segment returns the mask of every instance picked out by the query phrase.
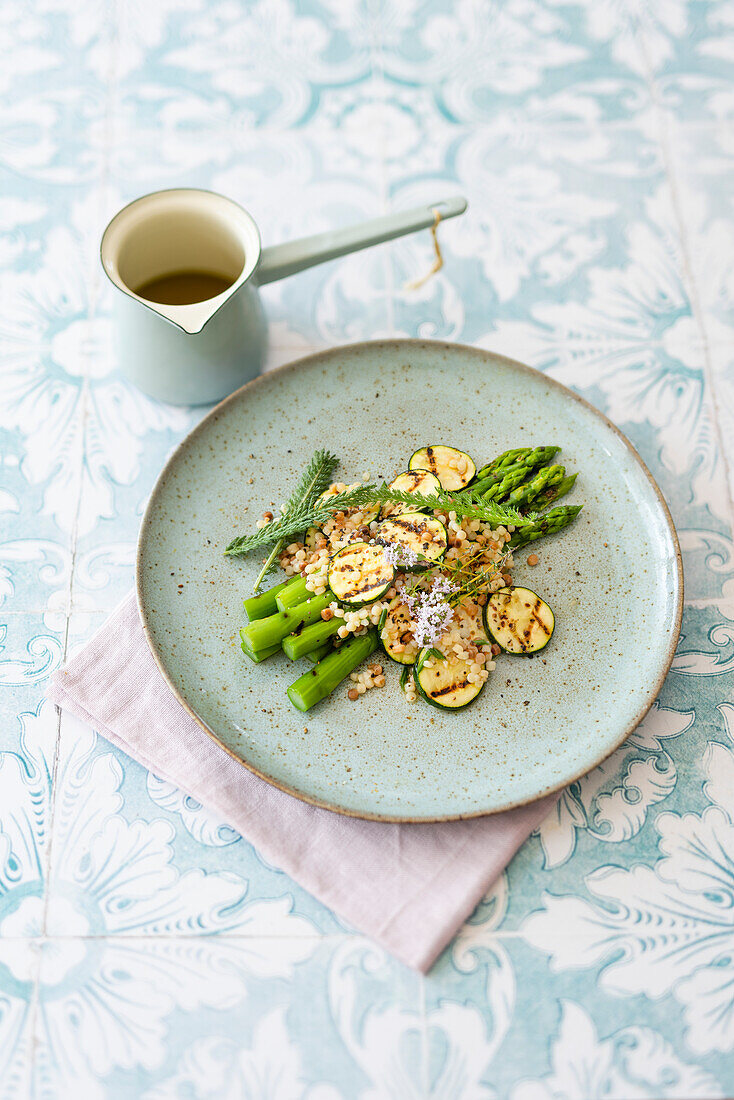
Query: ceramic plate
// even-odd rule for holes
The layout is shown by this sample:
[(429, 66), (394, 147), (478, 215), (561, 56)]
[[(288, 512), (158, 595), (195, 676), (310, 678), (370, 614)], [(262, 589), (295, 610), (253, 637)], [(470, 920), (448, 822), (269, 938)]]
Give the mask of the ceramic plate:
[[(670, 515), (652, 478), (626, 439), (597, 411), (557, 383), (519, 363), (470, 347), (421, 341), (381, 341), (333, 349), (256, 378), (213, 410), (175, 451), (153, 490), (140, 535), (137, 571), (138, 600), (149, 643), (168, 684), (192, 714), (242, 765), (295, 796), (347, 814), (388, 820), (425, 821), (489, 814), (525, 803), (560, 788), (598, 764), (635, 728), (655, 698), (671, 662), (679, 631), (682, 596), (680, 553)], [(264, 554), (229, 560), (221, 552), (235, 534), (252, 530), (264, 509), (283, 501), (316, 447), (326, 445), (341, 458), (338, 476), (349, 483), (369, 470), (374, 479), (395, 477), (418, 446), (439, 439), (470, 453), (480, 465), (510, 446), (549, 442), (562, 446), (561, 461), (581, 473), (568, 502), (584, 501), (584, 512), (567, 532), (539, 544), (540, 565), (531, 569), (520, 552), (513, 578), (536, 589), (556, 612), (556, 633), (541, 659), (502, 656), (481, 697), (468, 709), (445, 715), (421, 703), (407, 704), (398, 686), (399, 667), (384, 659), (389, 685), (349, 703), (344, 685), (307, 715), (293, 709), (285, 688), (309, 666), (280, 655), (256, 667), (240, 653), (238, 631), (245, 621), (241, 602), (250, 592)]]

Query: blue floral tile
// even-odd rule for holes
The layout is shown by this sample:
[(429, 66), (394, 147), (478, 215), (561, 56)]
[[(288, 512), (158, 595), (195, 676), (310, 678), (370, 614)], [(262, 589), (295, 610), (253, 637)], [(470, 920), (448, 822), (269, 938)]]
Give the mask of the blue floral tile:
[[(640, 343), (656, 322), (645, 292), (644, 265), (648, 237), (655, 242), (667, 284), (676, 279), (675, 262), (675, 223), (665, 185), (660, 148), (655, 136), (642, 129), (601, 129), (585, 126), (546, 131), (534, 126), (518, 133), (498, 127), (470, 128), (445, 126), (427, 133), (415, 155), (389, 169), (391, 204), (396, 207), (434, 201), (454, 192), (467, 195), (468, 213), (438, 229), (446, 260), (442, 271), (415, 293), (405, 285), (426, 271), (431, 257), (425, 241), (413, 237), (395, 248), (396, 326), (406, 334), (422, 328), (425, 335), (501, 344), (504, 327), (545, 309), (565, 307), (569, 317), (591, 296), (611, 294), (628, 265), (637, 291), (623, 313), (620, 300), (596, 340)], [(529, 144), (537, 151), (531, 161), (528, 157)], [(678, 299), (667, 307), (670, 311), (680, 305)], [(635, 326), (625, 337), (626, 325)]]
[(61, 940), (44, 945), (41, 973), (36, 1084), (39, 1095), (62, 1098), (72, 1084), (91, 1097), (160, 1100), (183, 1096), (281, 1097), (286, 1100), (331, 1100), (358, 1094), (409, 1096), (420, 1078), (422, 1049), (419, 981), (365, 941), (326, 941), (270, 937), (264, 934), (241, 940), (218, 937), (168, 940)]
[(732, 963), (732, 929), (731, 910), (734, 827), (732, 823), (732, 704), (719, 704), (726, 736), (707, 742), (696, 777), (704, 798), (690, 809), (660, 811), (656, 819), (657, 847), (647, 862), (623, 867), (609, 860), (584, 875), (584, 890), (570, 894), (558, 883), (543, 896), (542, 907), (528, 916), (520, 928), (524, 941), (549, 957), (553, 972), (593, 972), (599, 993), (624, 1001), (635, 996), (652, 1006), (669, 996), (676, 1006), (675, 1017), (682, 1025), (683, 1048), (713, 1067), (730, 1066), (734, 1040), (731, 1011)]
[(393, 172), (394, 203), (409, 196), (412, 202), (452, 186), (468, 194), (470, 206), (466, 217), (439, 227), (446, 266), (416, 292), (406, 286), (408, 279), (429, 269), (430, 251), (418, 237), (396, 247), (396, 323), (402, 332), (470, 341), (530, 363), (580, 392), (609, 415), (629, 435), (659, 479), (681, 530), (692, 529), (685, 548), (700, 549), (706, 531), (727, 538), (730, 512), (726, 493), (726, 465), (714, 419), (714, 391), (710, 390), (705, 335), (692, 303), (689, 265), (679, 210), (665, 175), (660, 144), (642, 131), (629, 129), (603, 135), (604, 151), (595, 146), (597, 132), (588, 136), (585, 160), (578, 157), (585, 140), (582, 132), (554, 133), (530, 166), (524, 149), (491, 129), (479, 131), (443, 127), (438, 145), (421, 160), (442, 159), (449, 170), (440, 177), (418, 169), (406, 179)]
[[(152, 6), (37, 0), (0, 9), (0, 189), (0, 842), (0, 1097), (97, 1100), (244, 1097), (313, 1100), (377, 1096), (526, 1100), (724, 1097), (734, 1088), (732, 1002), (734, 679), (734, 292), (731, 281), (734, 23), (730, 4), (701, 0), (588, 5), (565, 0), (335, 4), (333, 0), (165, 0)], [(265, 246), (463, 192), (470, 201), (468, 215), (439, 227), (444, 269), (418, 289), (407, 289), (434, 261), (427, 232), (315, 269), (264, 289), (271, 339), (268, 367), (332, 344), (384, 335), (430, 336), (476, 343), (530, 362), (576, 389), (617, 421), (651, 468), (673, 510), (685, 559), (686, 605), (679, 649), (657, 702), (637, 731), (603, 764), (568, 789), (424, 980), (339, 923), (211, 812), (42, 700), (47, 679), (132, 586), (136, 534), (148, 494), (168, 453), (205, 411), (158, 406), (129, 387), (117, 370), (108, 288), (96, 255), (100, 231), (119, 205), (145, 191), (184, 184), (228, 193), (255, 215)]]
[(726, 1096), (727, 1062), (686, 1043), (676, 1000), (664, 993), (652, 999), (632, 994), (622, 997), (615, 991), (596, 988), (581, 971), (584, 964), (575, 951), (573, 938), (555, 930), (539, 947), (529, 941), (535, 936), (531, 928), (527, 939), (488, 935), (465, 943), (459, 940), (426, 981), (426, 1016), (432, 1096), (452, 1095), (450, 1085), (461, 1079), (466, 1096), (512, 1100), (624, 1100), (637, 1095), (669, 1100), (710, 1100)]
[(649, 91), (644, 77), (645, 59), (632, 12), (623, 4), (591, 9), (582, 5), (515, 0), (496, 5), (426, 1), (397, 7), (382, 4), (379, 67), (395, 85), (429, 89), (441, 114), (450, 121), (481, 123), (529, 103), (556, 100), (559, 112), (594, 110), (600, 119), (625, 119), (649, 101)]
[(649, 62), (652, 69), (656, 96), (681, 119), (706, 123), (712, 119), (725, 120), (734, 116), (734, 92), (732, 88), (732, 65), (734, 61), (734, 18), (729, 4), (708, 0), (701, 2), (677, 2), (664, 5), (643, 4)]
[(92, 7), (86, 4), (76, 20), (64, 10), (68, 5), (51, 3), (47, 5), (5, 4), (0, 15), (0, 40), (4, 61), (0, 78), (0, 173), (5, 173), (3, 195), (14, 203), (22, 221), (23, 207), (31, 201), (25, 189), (41, 181), (64, 186), (93, 181), (102, 165), (102, 122), (105, 111), (105, 93), (111, 58), (112, 29), (109, 20), (102, 17), (93, 31), (81, 15)]
[(85, 375), (94, 374), (107, 337), (93, 307), (99, 280), (95, 232), (88, 215), (95, 205), (95, 190), (79, 189), (62, 196), (45, 187), (43, 216), (31, 225), (24, 225), (12, 264), (0, 265), (0, 293), (5, 307), (0, 337), (0, 562), (6, 581), (2, 595), (18, 611), (50, 606), (57, 610), (66, 606), (74, 535), (79, 524), (78, 499), (85, 472), (83, 464), (83, 440), (87, 416)]
[(731, 127), (721, 123), (704, 129), (670, 119), (669, 134), (672, 163), (688, 258), (696, 289), (696, 302), (706, 340), (706, 361), (718, 415), (718, 432), (728, 471), (730, 508), (734, 514), (734, 384), (734, 287), (732, 282), (730, 257), (734, 239), (732, 227), (734, 175), (734, 143), (731, 136)]
[(232, 2), (221, 0), (202, 6), (191, 0), (167, 0), (157, 5), (153, 19), (147, 9), (133, 8), (119, 26), (119, 52), (122, 94), (156, 100), (161, 83), (182, 103), (188, 95), (234, 105), (241, 125), (254, 130), (265, 126), (281, 129), (296, 128), (309, 120), (336, 89), (357, 85), (371, 75), (374, 22), (370, 5), (356, 5), (340, 16), (330, 3), (316, 0), (300, 5)]
[[(0, 726), (0, 750), (17, 752), (26, 726), (18, 715), (35, 712), (49, 678), (62, 665), (65, 645), (65, 627), (60, 630), (49, 626), (41, 613), (17, 613), (3, 615), (0, 611), (0, 704), (2, 719)], [(10, 803), (0, 804), (0, 813), (10, 810)]]
[(734, 143), (731, 126), (726, 124), (701, 127), (681, 123), (668, 114), (667, 128), (672, 170), (691, 270), (695, 280), (698, 300), (708, 341), (712, 344), (734, 343), (734, 291), (731, 280), (731, 268), (727, 258), (731, 252), (734, 173)]
[[(52, 781), (58, 726), (57, 716), (51, 712), (39, 724), (44, 688), (49, 677), (61, 664), (65, 634), (49, 630), (40, 614), (0, 615), (0, 1091), (4, 1097), (24, 1100), (29, 1094), (32, 1054), (33, 1001), (40, 961), (39, 937), (43, 929), (45, 877), (52, 832)], [(35, 750), (40, 737), (46, 751), (41, 758)]]

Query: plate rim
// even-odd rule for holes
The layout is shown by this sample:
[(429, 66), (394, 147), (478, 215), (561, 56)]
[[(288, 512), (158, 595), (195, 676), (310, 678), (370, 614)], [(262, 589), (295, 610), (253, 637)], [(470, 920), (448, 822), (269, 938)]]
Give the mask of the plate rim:
[[(520, 361), (485, 348), (459, 342), (416, 338), (382, 338), (335, 345), (293, 360), (260, 374), (218, 402), (177, 444), (162, 467), (148, 498), (138, 534), (135, 561), (135, 589), (138, 612), (147, 645), (164, 680), (178, 702), (202, 729), (231, 757), (247, 770), (273, 787), (306, 803), (347, 817), (393, 824), (430, 824), (488, 817), (532, 804), (561, 791), (607, 759), (640, 724), (656, 700), (673, 662), (680, 634), (684, 601), (684, 579), (681, 549), (674, 521), (662, 492), (651, 472), (629, 439), (601, 410), (556, 379)], [(180, 452), (214, 418), (228, 405), (265, 380), (298, 370), (308, 364), (333, 355), (386, 347), (413, 349), (442, 349), (448, 352), (471, 353), (529, 375), (537, 376), (600, 419), (623, 444), (644, 473), (661, 508), (674, 549), (674, 571), (677, 594), (674, 624), (663, 666), (656, 680), (648, 702), (643, 703), (616, 741), (594, 762), (556, 784), (552, 783), (536, 794), (496, 808), (454, 814), (427, 816), (395, 815), (357, 811), (314, 797), (268, 775), (230, 749), (192, 708), (168, 675), (162, 656), (158, 653), (146, 615), (142, 590), (142, 561), (144, 540), (151, 521), (152, 508), (169, 470), (177, 460)]]

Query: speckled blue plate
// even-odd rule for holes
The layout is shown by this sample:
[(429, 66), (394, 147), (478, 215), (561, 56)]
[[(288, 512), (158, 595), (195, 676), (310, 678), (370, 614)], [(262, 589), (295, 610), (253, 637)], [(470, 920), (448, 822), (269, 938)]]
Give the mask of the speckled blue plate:
[[(655, 483), (628, 441), (597, 411), (557, 383), (516, 362), (471, 347), (422, 341), (379, 341), (344, 347), (306, 358), (256, 379), (214, 409), (178, 447), (157, 481), (141, 529), (137, 567), (138, 600), (148, 640), (166, 680), (186, 708), (242, 765), (298, 797), (347, 814), (393, 821), (432, 821), (488, 814), (526, 803), (564, 786), (599, 763), (635, 728), (657, 695), (676, 648), (682, 604), (682, 577), (679, 548), (670, 515)], [(522, 553), (513, 572), (516, 582), (536, 589), (555, 611), (557, 629), (541, 660), (503, 656), (478, 701), (465, 710), (445, 715), (419, 702), (407, 705), (398, 686), (399, 668), (385, 658), (389, 685), (349, 703), (344, 685), (306, 716), (290, 706), (285, 688), (309, 666), (280, 655), (256, 667), (240, 653), (238, 630), (245, 623), (241, 600), (250, 594), (263, 554), (231, 560), (221, 553), (235, 533), (251, 530), (264, 508), (283, 500), (316, 447), (326, 445), (341, 457), (340, 477), (350, 482), (367, 470), (391, 480), (421, 443), (444, 440), (470, 453), (481, 464), (509, 446), (552, 442), (562, 446), (561, 461), (581, 473), (569, 502), (584, 501), (584, 510), (569, 531), (539, 544), (540, 566), (529, 568)]]

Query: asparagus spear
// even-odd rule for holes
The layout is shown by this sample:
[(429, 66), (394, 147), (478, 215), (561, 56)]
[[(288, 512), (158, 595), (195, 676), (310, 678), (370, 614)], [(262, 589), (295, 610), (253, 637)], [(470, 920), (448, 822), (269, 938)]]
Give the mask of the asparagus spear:
[(522, 464), (534, 468), (548, 463), (560, 448), (556, 446), (539, 446), (535, 447), (524, 447), (508, 450), (480, 469), (477, 475), (478, 480), (498, 470), (502, 470), (515, 465)]
[(504, 477), (508, 477), (522, 470), (529, 472), (532, 469), (524, 463), (520, 462), (510, 466), (491, 472), (481, 478), (477, 478), (471, 485), (472, 490), (476, 492), (485, 492), (502, 481)]
[(374, 652), (378, 644), (378, 633), (374, 628), (364, 635), (353, 637), (339, 648), (324, 658), (289, 687), (287, 693), (293, 705), (302, 711), (307, 711), (332, 692), (345, 677), (362, 661)]
[(281, 650), (281, 645), (279, 644), (263, 649), (255, 651), (243, 637), (240, 631), (241, 643), (241, 650), (255, 663), (259, 663)]
[(310, 598), (314, 594), (306, 588), (306, 577), (302, 576), (297, 576), (292, 579), (292, 583), (278, 595), (276, 600), (277, 610), (286, 611)]
[(314, 598), (284, 612), (279, 612), (268, 617), (250, 622), (241, 632), (242, 640), (246, 642), (255, 654), (280, 643), (300, 625), (307, 626), (320, 619), (321, 611), (328, 607), (333, 598), (333, 594), (329, 593)]
[(483, 495), (484, 500), (498, 503), (504, 500), (514, 489), (525, 481), (531, 471), (530, 468), (523, 466), (518, 466), (516, 472), (506, 475)]
[(535, 497), (533, 504), (533, 508), (539, 511), (544, 510), (571, 490), (579, 474), (575, 473), (564, 477), (559, 483), (549, 486)]
[(333, 648), (331, 641), (327, 641), (322, 645), (306, 654), (306, 659), (310, 661), (312, 664), (316, 664), (324, 658), (328, 653), (332, 652)]
[(532, 524), (520, 529), (514, 533), (509, 543), (509, 547), (514, 550), (539, 539), (556, 533), (573, 521), (581, 509), (582, 505), (574, 505), (570, 506), (560, 506), (550, 510)]
[(275, 585), (260, 595), (251, 597), (244, 600), (244, 609), (249, 621), (266, 617), (274, 613), (279, 609), (276, 600), (279, 594), (292, 585), (298, 578), (294, 577), (290, 580)]
[(292, 660), (296, 660), (319, 647), (336, 633), (345, 620), (335, 617), (328, 621), (319, 620), (303, 628), (300, 632), (291, 634), (283, 640), (282, 647), (286, 655)]
[(515, 488), (508, 496), (507, 503), (517, 507), (529, 504), (543, 489), (561, 482), (565, 475), (565, 468), (561, 465), (551, 465), (540, 469), (532, 478)]

